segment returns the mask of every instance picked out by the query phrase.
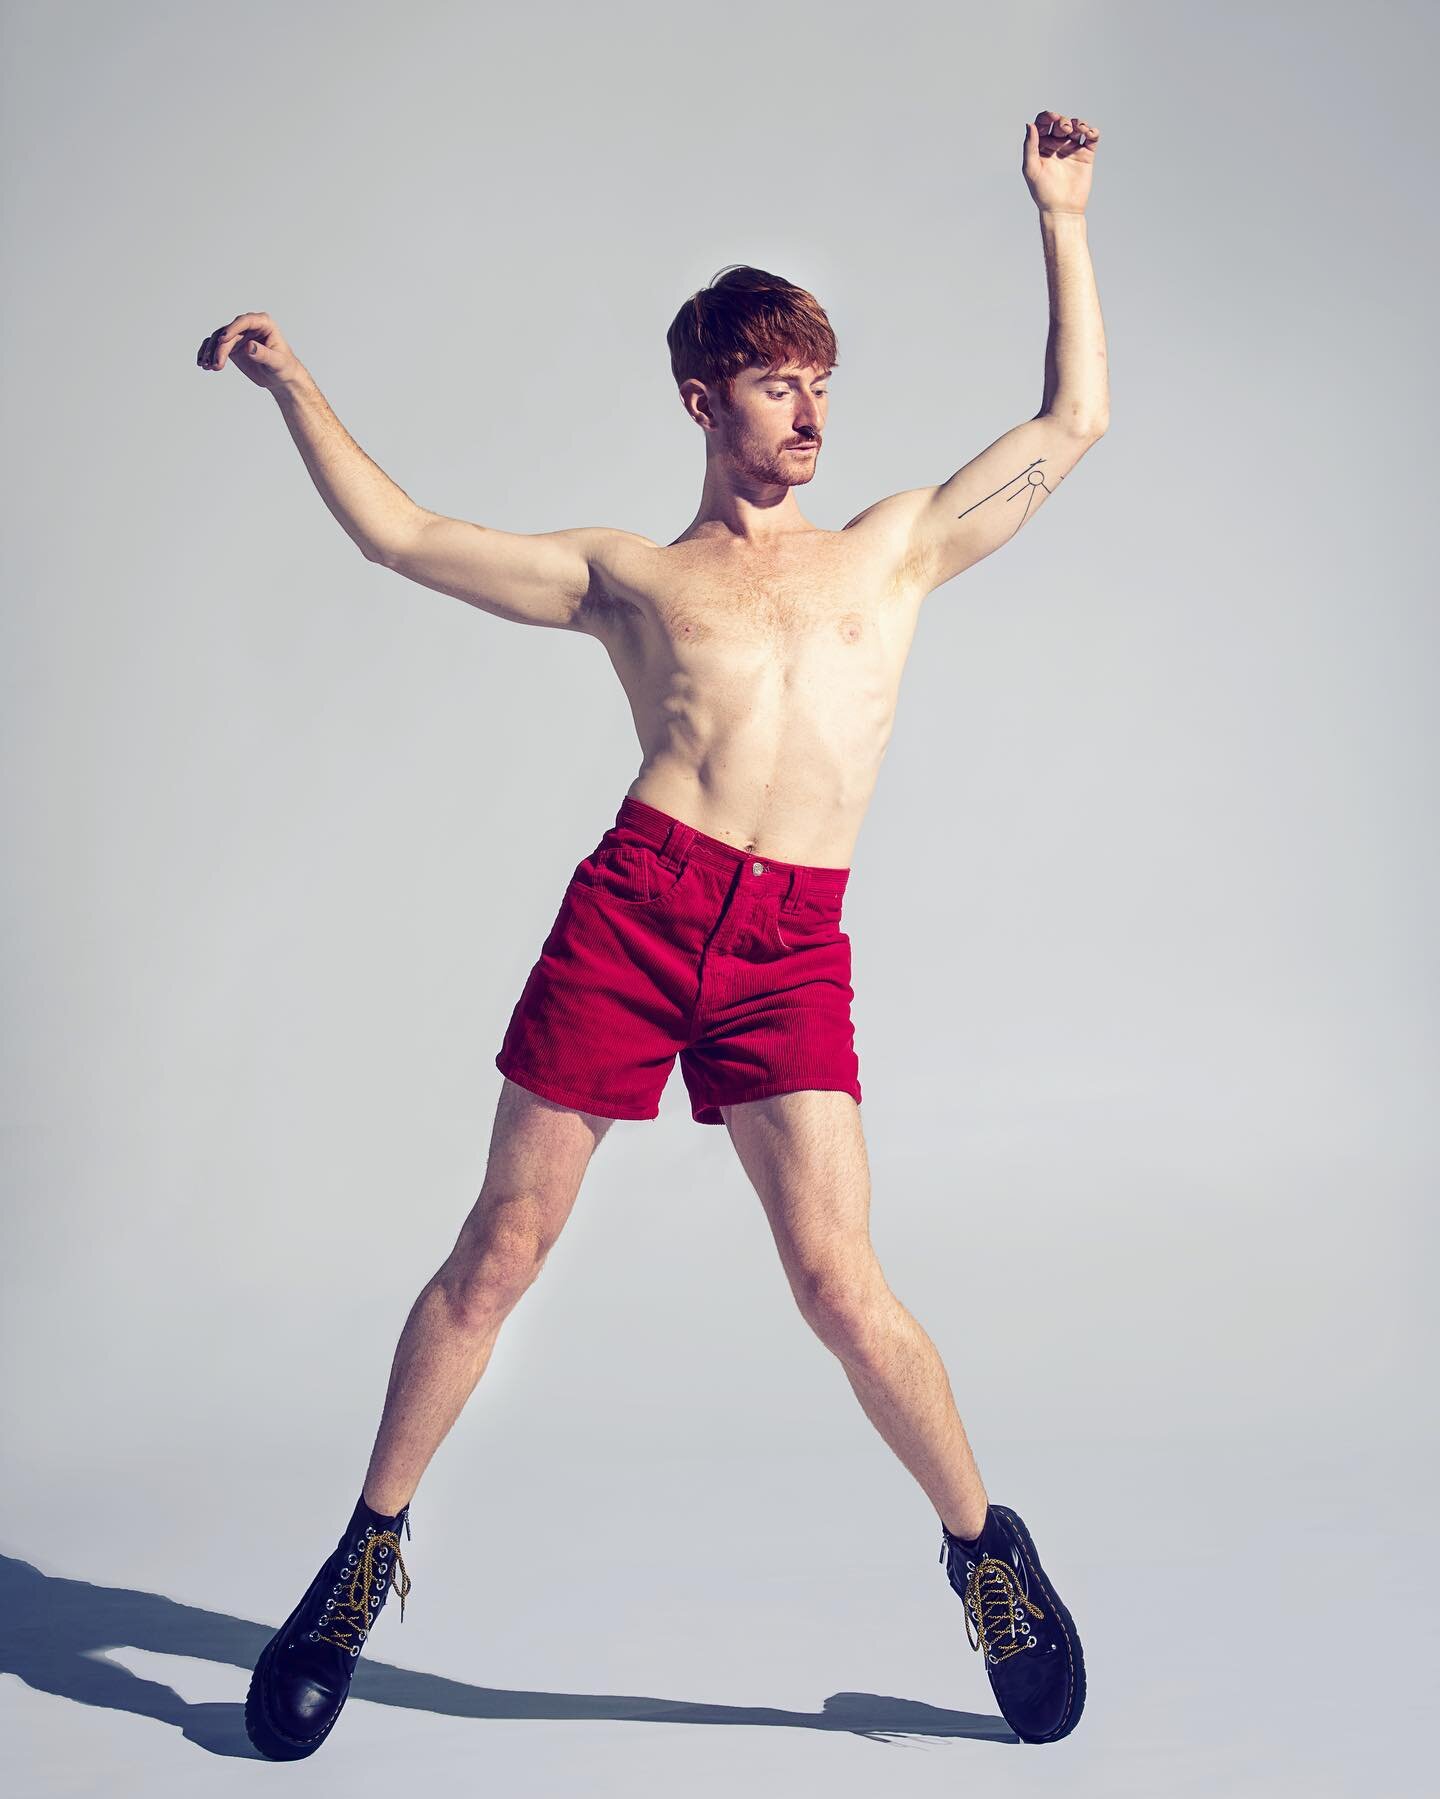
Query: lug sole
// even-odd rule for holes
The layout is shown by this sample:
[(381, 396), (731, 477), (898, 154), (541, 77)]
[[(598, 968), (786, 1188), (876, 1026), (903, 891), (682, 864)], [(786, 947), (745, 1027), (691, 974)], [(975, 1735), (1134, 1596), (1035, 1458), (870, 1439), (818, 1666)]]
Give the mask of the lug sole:
[(1074, 1729), (1083, 1711), (1086, 1693), (1086, 1674), (1079, 1637), (1073, 1619), (1044, 1576), (1033, 1541), (1022, 1519), (1011, 1508), (997, 1505), (993, 1509), (1004, 1518), (1022, 1545), (1032, 1577), (1062, 1623), (1072, 1660), (1074, 1685), (1068, 1710), (1058, 1726), (1043, 1735), (1026, 1735), (1017, 1731), (1023, 1742), (1046, 1743), (1060, 1740)]

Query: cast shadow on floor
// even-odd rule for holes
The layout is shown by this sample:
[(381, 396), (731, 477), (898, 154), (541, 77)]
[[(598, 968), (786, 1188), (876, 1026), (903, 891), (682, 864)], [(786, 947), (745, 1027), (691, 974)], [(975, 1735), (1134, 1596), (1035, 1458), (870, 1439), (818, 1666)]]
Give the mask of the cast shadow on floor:
[[(33, 1689), (89, 1705), (144, 1716), (174, 1727), (197, 1746), (213, 1754), (261, 1760), (243, 1730), (243, 1701), (249, 1673), (278, 1624), (255, 1623), (138, 1590), (115, 1588), (48, 1574), (19, 1558), (0, 1555), (0, 1672), (13, 1674)], [(351, 1687), (351, 1698), (457, 1718), (652, 1721), (672, 1724), (772, 1726), (847, 1732), (873, 1740), (957, 1737), (1010, 1744), (1020, 1741), (1000, 1717), (948, 1710), (897, 1697), (856, 1692), (835, 1692), (814, 1712), (626, 1695), (551, 1692), (481, 1687), (388, 1664), (362, 1656)], [(243, 1671), (235, 1702), (189, 1704), (172, 1687), (133, 1673), (105, 1654), (123, 1647), (222, 1663)]]

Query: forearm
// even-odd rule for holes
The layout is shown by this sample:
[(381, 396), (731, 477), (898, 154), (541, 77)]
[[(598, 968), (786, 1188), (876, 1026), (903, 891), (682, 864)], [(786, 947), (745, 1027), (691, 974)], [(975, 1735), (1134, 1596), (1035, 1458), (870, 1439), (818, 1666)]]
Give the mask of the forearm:
[(1103, 323), (1088, 242), (1085, 213), (1039, 211), (1049, 299), (1049, 328), (1045, 361), (1044, 395), (1040, 410), (1080, 430), (1105, 429), (1109, 412), (1108, 370)]
[(303, 371), (275, 390), (276, 401), (315, 486), (335, 519), (368, 558), (379, 560), (411, 531), (424, 512), (363, 452), (346, 431), (307, 372)]

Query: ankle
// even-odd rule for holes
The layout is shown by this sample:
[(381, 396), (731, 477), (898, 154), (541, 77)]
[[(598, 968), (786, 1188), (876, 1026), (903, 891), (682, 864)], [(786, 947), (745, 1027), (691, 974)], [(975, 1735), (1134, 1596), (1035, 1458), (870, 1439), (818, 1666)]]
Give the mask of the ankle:
[(393, 1523), (408, 1506), (409, 1498), (397, 1498), (393, 1492), (386, 1492), (383, 1487), (379, 1489), (378, 1500), (366, 1486), (359, 1497), (357, 1509), (365, 1512), (371, 1522)]
[(988, 1500), (978, 1518), (964, 1517), (955, 1522), (941, 1518), (942, 1526), (948, 1534), (968, 1548), (974, 1548), (983, 1532), (988, 1519), (989, 1509)]

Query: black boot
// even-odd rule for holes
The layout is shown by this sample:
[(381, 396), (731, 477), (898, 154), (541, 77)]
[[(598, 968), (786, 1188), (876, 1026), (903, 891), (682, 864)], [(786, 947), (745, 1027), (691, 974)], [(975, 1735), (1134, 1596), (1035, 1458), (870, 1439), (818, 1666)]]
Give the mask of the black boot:
[(402, 1525), (409, 1536), (408, 1505), (388, 1521), (365, 1505), (363, 1494), (344, 1533), (288, 1619), (265, 1646), (254, 1669), (245, 1707), (246, 1734), (263, 1755), (276, 1760), (300, 1759), (314, 1753), (326, 1739), (346, 1701), (358, 1657), (394, 1581), (402, 1611), (411, 1584), (400, 1555), (399, 1532)]
[(980, 1537), (970, 1546), (942, 1525), (941, 1556), (951, 1586), (965, 1603), (967, 1636), (973, 1648), (983, 1652), (986, 1672), (1003, 1716), (1024, 1742), (1052, 1742), (1067, 1735), (1080, 1719), (1085, 1697), (1085, 1671), (1079, 1638), (1073, 1621), (1042, 1568), (1024, 1521), (1010, 1508), (990, 1504)]

